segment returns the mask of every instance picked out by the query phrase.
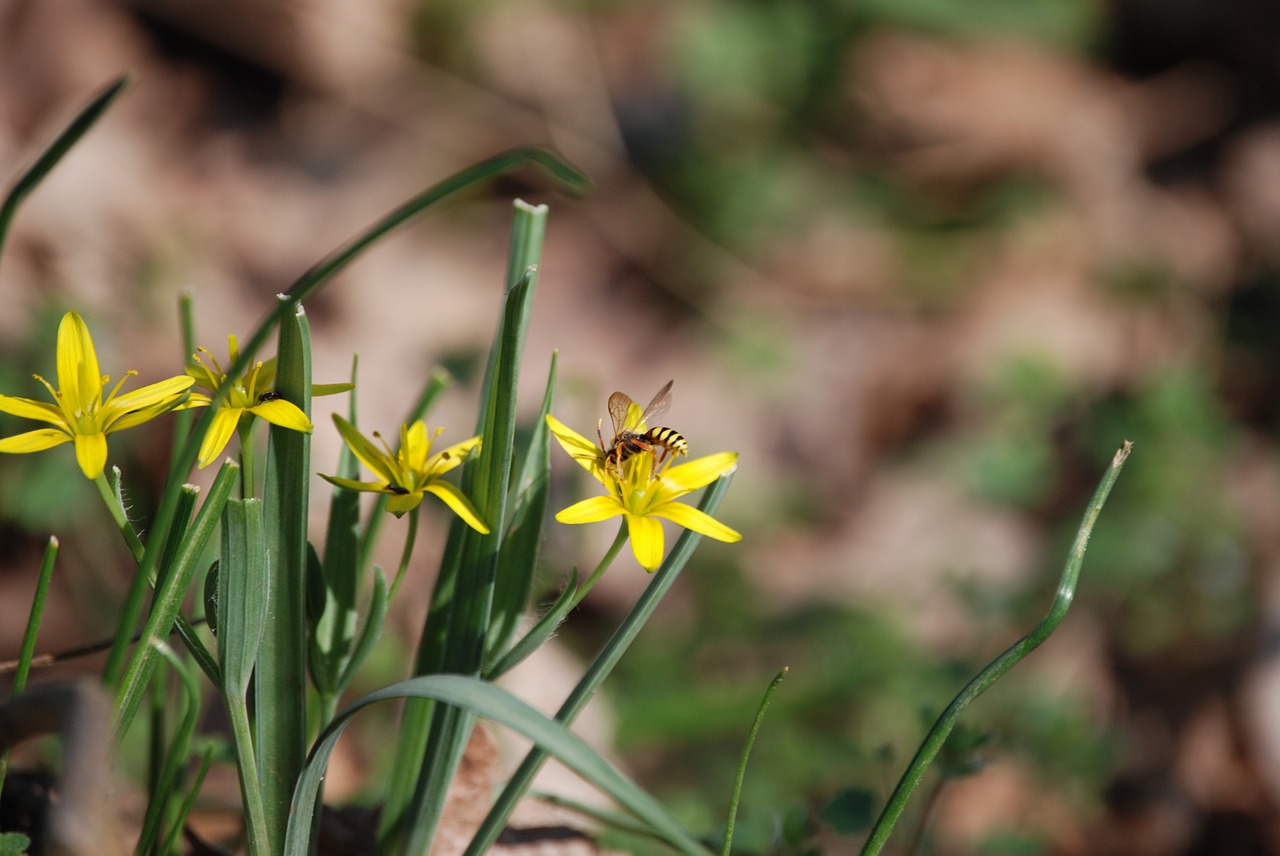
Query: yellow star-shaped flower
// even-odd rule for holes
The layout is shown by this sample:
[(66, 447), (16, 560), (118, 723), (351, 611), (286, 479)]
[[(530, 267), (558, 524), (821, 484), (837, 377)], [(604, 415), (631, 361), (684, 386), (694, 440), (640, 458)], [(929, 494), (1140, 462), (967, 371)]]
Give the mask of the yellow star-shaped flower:
[(129, 370), (104, 399), (103, 392), (111, 378), (101, 375), (94, 345), (86, 324), (77, 312), (67, 312), (60, 323), (57, 336), (57, 389), (39, 375), (35, 376), (48, 390), (54, 400), (53, 404), (17, 397), (0, 395), (0, 410), (15, 416), (47, 422), (54, 427), (37, 429), (0, 440), (0, 452), (21, 454), (41, 451), (69, 441), (74, 441), (77, 461), (87, 478), (96, 479), (104, 472), (107, 456), (107, 435), (145, 422), (178, 406), (194, 380), (188, 376), (175, 376), (127, 393), (120, 393), (124, 381), (138, 372)]
[(596, 522), (624, 515), (634, 555), (643, 568), (651, 572), (661, 564), (664, 551), (663, 530), (657, 518), (670, 520), (680, 526), (721, 541), (731, 543), (741, 540), (742, 535), (699, 510), (676, 500), (734, 470), (739, 455), (735, 452), (723, 452), (703, 457), (675, 466), (664, 466), (655, 471), (653, 453), (646, 451), (631, 455), (622, 464), (622, 477), (605, 464), (602, 449), (548, 414), (547, 423), (552, 433), (568, 454), (604, 485), (609, 494), (580, 501), (559, 512), (555, 520), (569, 524)]
[(352, 490), (386, 494), (390, 496), (386, 509), (398, 517), (416, 508), (428, 492), (436, 495), (472, 528), (484, 534), (490, 531), (472, 504), (456, 486), (443, 480), (442, 476), (465, 461), (472, 452), (480, 450), (481, 438), (477, 436), (431, 455), (432, 441), (443, 432), (439, 428), (430, 436), (422, 420), (400, 427), (400, 448), (394, 453), (377, 432), (372, 435), (381, 443), (382, 449), (365, 437), (350, 423), (335, 414), (333, 419), (348, 448), (379, 480), (375, 482), (365, 482), (322, 474), (322, 478), (337, 486)]
[[(218, 407), (212, 422), (202, 441), (198, 461), (199, 468), (206, 467), (218, 459), (245, 415), (261, 417), (272, 424), (309, 434), (313, 429), (312, 423), (301, 409), (274, 392), (276, 361), (274, 357), (266, 361), (258, 361), (230, 388)], [(209, 393), (193, 393), (183, 409), (210, 405), (214, 392), (226, 381), (227, 375), (215, 357), (205, 348), (198, 349), (186, 371), (196, 384)], [(318, 384), (312, 386), (312, 396), (334, 394), (350, 390), (352, 383)], [(239, 358), (238, 344), (235, 335), (229, 335), (229, 365), (234, 365)]]

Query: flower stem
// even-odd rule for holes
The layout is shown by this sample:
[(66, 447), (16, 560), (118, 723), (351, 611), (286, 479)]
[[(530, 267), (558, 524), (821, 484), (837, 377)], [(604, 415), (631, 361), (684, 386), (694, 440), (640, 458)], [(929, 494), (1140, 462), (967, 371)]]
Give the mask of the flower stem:
[(576, 608), (592, 589), (596, 583), (613, 562), (628, 538), (628, 527), (624, 519), (614, 540), (591, 575), (577, 591), (573, 598), (572, 604), (569, 608), (569, 612)]
[(400, 563), (389, 594), (388, 601), (393, 600), (407, 572), (409, 563), (416, 541), (419, 513), (421, 506), (413, 511), (409, 517), (409, 524), (404, 547), (402, 551)]
[[(123, 503), (121, 494), (111, 488), (104, 473), (100, 473), (94, 481), (108, 510), (126, 542), (132, 554), (135, 561), (141, 563), (145, 554), (145, 549), (129, 521)], [(119, 484), (119, 475), (117, 470), (117, 487)]]
[(1036, 627), (993, 660), (959, 692), (940, 716), (920, 746), (881, 813), (861, 851), (861, 856), (874, 856), (881, 851), (912, 794), (945, 742), (964, 708), (1048, 638), (1064, 618), (1073, 600), (1088, 541), (1094, 525), (1131, 449), (1131, 444), (1127, 440), (1116, 454), (1098, 486), (1082, 520), (1059, 582), (1057, 594), (1047, 614)]

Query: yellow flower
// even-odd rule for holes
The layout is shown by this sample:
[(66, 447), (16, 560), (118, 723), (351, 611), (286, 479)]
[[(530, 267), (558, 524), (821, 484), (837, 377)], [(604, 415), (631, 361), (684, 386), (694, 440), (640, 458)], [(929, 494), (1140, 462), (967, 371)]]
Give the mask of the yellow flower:
[[(219, 405), (212, 422), (201, 443), (198, 466), (204, 468), (217, 460), (235, 432), (245, 414), (260, 417), (273, 424), (305, 433), (311, 433), (313, 426), (306, 414), (294, 404), (281, 398), (274, 390), (276, 359), (258, 361), (230, 389)], [(183, 409), (209, 405), (215, 392), (228, 378), (215, 357), (206, 348), (198, 348), (185, 372), (209, 393), (193, 393)], [(334, 394), (350, 390), (352, 384), (313, 384), (312, 396)], [(235, 335), (229, 335), (229, 363), (233, 365), (240, 357)]]
[(566, 452), (606, 487), (608, 495), (595, 497), (573, 504), (556, 515), (556, 521), (569, 524), (597, 522), (624, 514), (633, 551), (640, 565), (651, 572), (661, 564), (664, 550), (663, 530), (657, 518), (667, 519), (685, 528), (724, 542), (732, 543), (741, 540), (741, 535), (700, 510), (676, 501), (687, 494), (709, 484), (736, 468), (737, 452), (723, 452), (699, 458), (677, 466), (665, 466), (654, 472), (653, 452), (646, 451), (631, 455), (622, 465), (622, 478), (604, 464), (604, 452), (596, 445), (548, 414), (547, 425)]
[(101, 374), (92, 340), (84, 320), (75, 311), (64, 314), (58, 330), (56, 363), (58, 390), (39, 375), (35, 376), (48, 390), (56, 403), (51, 404), (24, 398), (0, 395), (0, 411), (21, 417), (50, 423), (54, 427), (37, 429), (0, 440), (0, 452), (21, 454), (41, 451), (74, 440), (78, 465), (89, 479), (97, 479), (103, 472), (107, 457), (106, 435), (140, 424), (172, 409), (180, 403), (192, 380), (185, 376), (176, 376), (127, 393), (120, 392), (125, 379), (138, 373), (129, 370), (103, 400), (103, 391), (110, 378)]
[(429, 436), (424, 423), (420, 420), (410, 425), (401, 425), (399, 450), (394, 453), (376, 431), (373, 435), (382, 444), (380, 448), (361, 434), (352, 424), (335, 414), (333, 419), (347, 446), (358, 459), (378, 477), (377, 482), (365, 482), (321, 474), (330, 483), (350, 490), (390, 494), (386, 509), (398, 517), (418, 507), (426, 493), (432, 493), (441, 499), (472, 528), (484, 534), (490, 532), (476, 509), (457, 487), (440, 477), (464, 462), (471, 453), (480, 449), (481, 438), (477, 436), (431, 455), (432, 441), (443, 431), (439, 429)]

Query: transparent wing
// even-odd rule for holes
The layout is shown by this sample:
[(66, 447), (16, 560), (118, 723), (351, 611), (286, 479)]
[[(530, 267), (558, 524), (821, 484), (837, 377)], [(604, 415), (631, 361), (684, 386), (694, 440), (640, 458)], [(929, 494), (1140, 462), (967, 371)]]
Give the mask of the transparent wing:
[(608, 410), (612, 422), (615, 441), (617, 436), (629, 429), (633, 429), (635, 425), (628, 425), (629, 415), (635, 407), (636, 411), (638, 408), (630, 397), (620, 391), (615, 391), (608, 400)]
[(650, 423), (654, 422), (666, 413), (670, 406), (672, 398), (671, 390), (673, 385), (673, 379), (661, 388), (644, 410), (637, 422), (638, 430), (644, 430), (650, 427)]

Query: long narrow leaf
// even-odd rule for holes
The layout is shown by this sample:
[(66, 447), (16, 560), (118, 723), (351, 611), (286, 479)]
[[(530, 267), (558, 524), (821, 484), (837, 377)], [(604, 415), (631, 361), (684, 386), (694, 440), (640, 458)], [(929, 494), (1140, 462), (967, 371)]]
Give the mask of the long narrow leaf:
[[(356, 602), (360, 573), (360, 493), (335, 486), (331, 492), (321, 579), (324, 589), (323, 610), (311, 633), (310, 652), (310, 668), (316, 687), (325, 703), (340, 691), (339, 676), (344, 669), (357, 629), (358, 614)], [(334, 475), (351, 480), (359, 479), (359, 463), (347, 445), (343, 443)], [(356, 410), (357, 360), (353, 359), (351, 374), (352, 391), (349, 395), (347, 420), (353, 425), (357, 425)]]
[(662, 840), (686, 856), (708, 856), (708, 851), (688, 834), (664, 807), (610, 764), (569, 730), (493, 684), (472, 677), (459, 675), (436, 675), (410, 679), (367, 695), (341, 713), (318, 741), (299, 781), (284, 847), (285, 856), (307, 856), (312, 819), (329, 758), (339, 738), (356, 713), (374, 703), (398, 699), (429, 699), (463, 709), (509, 728), (531, 740), (543, 751), (555, 756), (569, 768), (602, 790), (640, 820)]
[(533, 423), (533, 430), (515, 488), (506, 538), (500, 555), (495, 584), (493, 613), (486, 650), (490, 659), (494, 657), (508, 645), (516, 630), (528, 604), (532, 581), (538, 560), (548, 499), (550, 462), (549, 446), (550, 433), (546, 418), (552, 407), (555, 382), (557, 355), (553, 352), (542, 406)]
[(0, 251), (4, 245), (10, 225), (19, 205), (39, 184), (64, 156), (99, 119), (111, 103), (122, 91), (129, 81), (126, 74), (118, 78), (88, 104), (39, 156), (35, 162), (14, 183), (0, 205)]
[[(291, 795), (306, 754), (306, 584), (308, 564), (307, 529), (310, 476), (310, 435), (272, 424), (270, 428), (264, 493), (267, 549), (270, 556), (267, 610), (271, 617), (259, 647), (255, 678), (255, 731), (268, 834), (277, 843), (283, 837)], [(280, 327), (275, 392), (311, 416), (311, 350), (309, 326), (301, 305)]]

